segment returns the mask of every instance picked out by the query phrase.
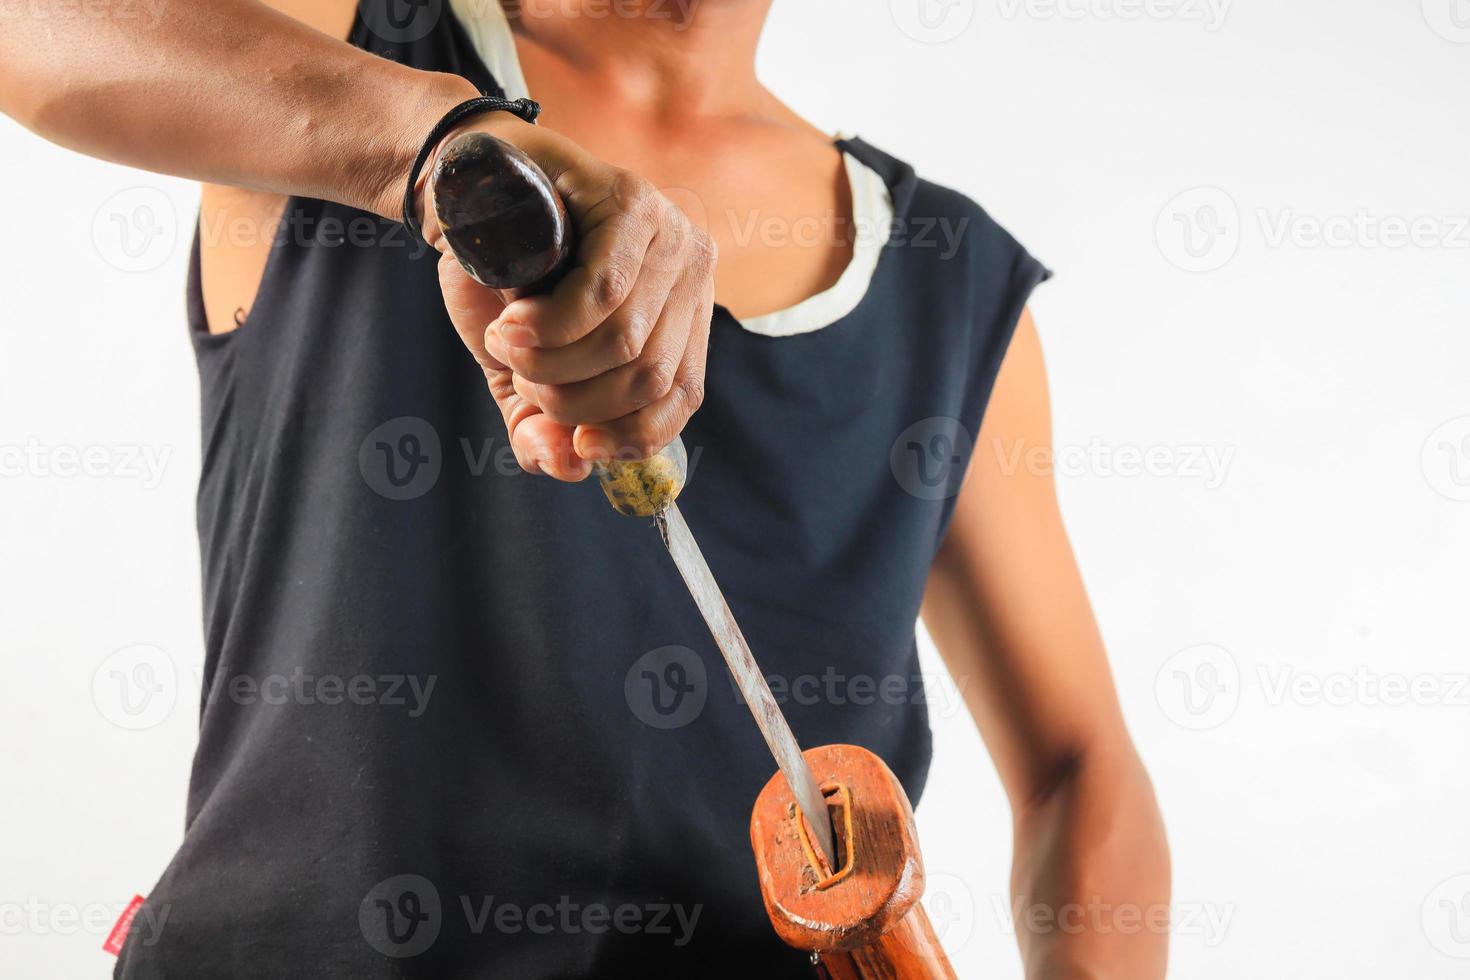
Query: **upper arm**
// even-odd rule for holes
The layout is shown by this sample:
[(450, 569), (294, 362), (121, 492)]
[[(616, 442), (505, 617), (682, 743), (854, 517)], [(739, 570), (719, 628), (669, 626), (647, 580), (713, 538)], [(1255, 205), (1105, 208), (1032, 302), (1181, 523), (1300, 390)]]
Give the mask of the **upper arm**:
[[(201, 194), (201, 286), (205, 316), (210, 333), (224, 333), (234, 329), (250, 309), (257, 294), (271, 250), (275, 230), (287, 200), (283, 195), (204, 183)], [(356, 11), (356, 0), (263, 0), (265, 5), (341, 41), (349, 38)], [(224, 233), (227, 228), (254, 228), (257, 233), (239, 239)]]
[(1103, 647), (1062, 520), (1051, 473), (1051, 420), (1046, 378), (1039, 339), (1028, 311), (1024, 312), (998, 374), (952, 521), (929, 576), (922, 616), (981, 730), (1013, 802), (1024, 802), (1040, 795), (1085, 753), (1112, 746), (1131, 751)]

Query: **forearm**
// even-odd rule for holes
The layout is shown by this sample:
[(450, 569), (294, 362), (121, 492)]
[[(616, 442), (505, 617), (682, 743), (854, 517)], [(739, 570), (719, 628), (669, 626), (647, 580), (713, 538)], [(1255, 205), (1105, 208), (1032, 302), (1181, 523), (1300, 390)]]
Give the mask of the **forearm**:
[(136, 17), (87, 15), (87, 5), (40, 0), (14, 10), (0, 37), (0, 109), (43, 137), (86, 154), (145, 169), (221, 184), (332, 200), (395, 217), (403, 181), (422, 138), (447, 108), (477, 93), (469, 82), (454, 76), (414, 70), (361, 51), (252, 0), (169, 2), (156, 20), (141, 8)]
[(1170, 859), (1162, 821), (1148, 777), (1130, 747), (1114, 753), (1100, 752), (1082, 756), (1064, 768), (1048, 791), (1017, 808), (1012, 882), (1014, 922), (1028, 977), (1032, 980), (1151, 980), (1166, 975), (1170, 889)]

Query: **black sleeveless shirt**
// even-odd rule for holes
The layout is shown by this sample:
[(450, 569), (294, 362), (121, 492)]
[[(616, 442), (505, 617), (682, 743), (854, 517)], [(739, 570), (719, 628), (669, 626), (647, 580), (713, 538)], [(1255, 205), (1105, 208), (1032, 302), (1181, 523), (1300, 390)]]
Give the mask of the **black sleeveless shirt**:
[[(518, 471), (499, 414), (443, 311), (433, 256), (412, 247), (402, 227), (330, 202), (291, 199), (249, 320), (232, 334), (207, 334), (195, 250), (187, 302), (201, 379), (203, 464), (198, 496), (206, 651), (200, 727), (183, 843), (135, 921), (115, 974), (124, 978), (331, 978), (808, 977), (807, 958), (777, 941), (763, 910), (746, 830), (751, 804), (775, 768), (651, 522), (616, 515), (592, 481), (572, 487)], [(1047, 272), (978, 206), (858, 139), (839, 146), (883, 177), (896, 219), (867, 292), (853, 312), (820, 330), (782, 338), (753, 334), (721, 307), (714, 311), (704, 405), (684, 431), (693, 471), (680, 505), (803, 746), (856, 742), (883, 757), (918, 803), (931, 751), (914, 631), (921, 595), (999, 365), (1028, 294)], [(386, 43), (366, 0), (352, 32), (353, 44), (419, 68), (460, 73), (488, 92), (498, 88), (447, 7), (425, 36)]]

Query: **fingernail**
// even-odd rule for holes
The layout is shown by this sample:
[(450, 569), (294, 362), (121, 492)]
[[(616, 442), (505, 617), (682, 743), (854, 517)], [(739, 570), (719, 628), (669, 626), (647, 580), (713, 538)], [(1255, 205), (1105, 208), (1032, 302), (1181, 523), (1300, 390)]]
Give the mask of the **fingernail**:
[(484, 344), (487, 352), (497, 360), (503, 363), (505, 350), (506, 346), (500, 336), (498, 331), (493, 329), (485, 331), (484, 340)]
[(536, 347), (536, 338), (534, 332), (524, 324), (512, 321), (506, 321), (501, 324), (501, 338), (507, 345), (517, 347)]

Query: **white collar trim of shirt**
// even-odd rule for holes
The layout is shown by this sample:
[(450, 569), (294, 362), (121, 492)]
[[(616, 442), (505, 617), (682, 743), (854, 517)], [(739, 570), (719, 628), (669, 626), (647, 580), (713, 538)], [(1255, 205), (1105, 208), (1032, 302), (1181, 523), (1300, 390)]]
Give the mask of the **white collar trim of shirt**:
[[(891, 197), (880, 175), (847, 152), (843, 156), (851, 192), (855, 235), (853, 256), (836, 284), (787, 308), (739, 321), (745, 330), (770, 337), (786, 337), (817, 331), (849, 315), (867, 294), (892, 225), (894, 213)], [(530, 97), (506, 15), (497, 0), (450, 0), (450, 7), (487, 67), (511, 99)]]

